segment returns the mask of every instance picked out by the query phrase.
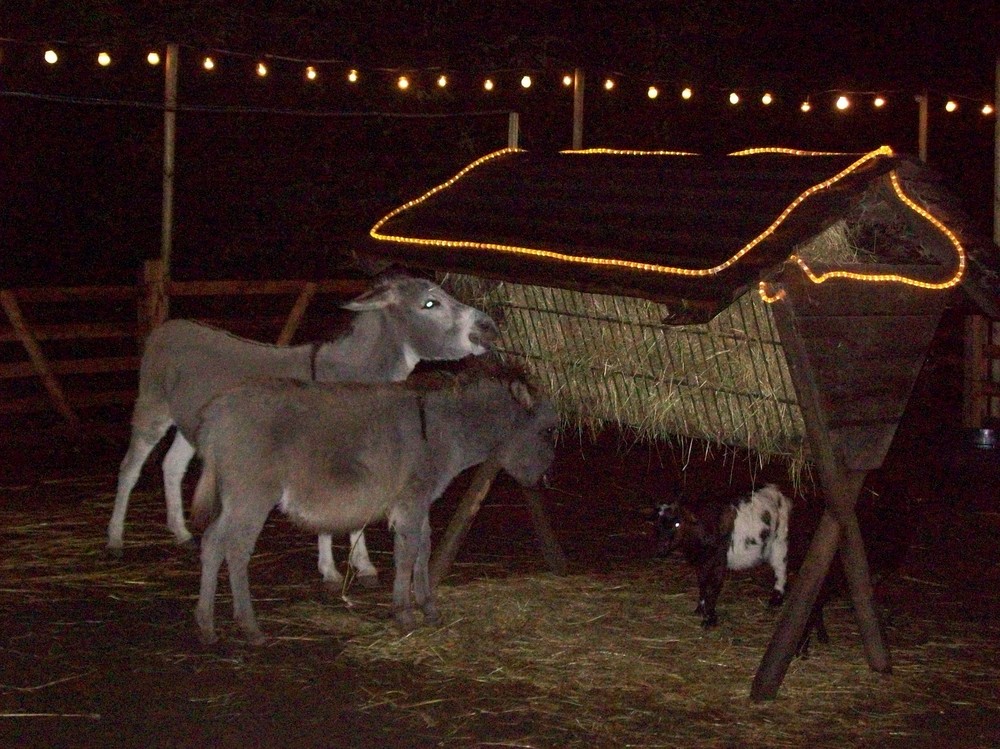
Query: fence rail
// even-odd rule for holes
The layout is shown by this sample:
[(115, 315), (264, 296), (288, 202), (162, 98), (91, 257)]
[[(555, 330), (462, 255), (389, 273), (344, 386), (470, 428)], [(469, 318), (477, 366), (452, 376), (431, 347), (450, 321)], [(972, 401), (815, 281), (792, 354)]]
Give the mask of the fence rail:
[[(290, 344), (301, 330), (308, 311), (325, 308), (316, 302), (322, 297), (337, 304), (362, 292), (368, 285), (361, 279), (185, 281), (166, 280), (161, 263), (149, 260), (137, 285), (17, 288), (0, 290), (0, 301), (7, 323), (0, 322), (0, 415), (56, 410), (67, 422), (78, 423), (80, 409), (133, 402), (135, 396), (142, 343), (149, 331), (168, 317), (171, 305), (184, 308), (184, 315), (240, 334), (274, 338), (277, 344)], [(251, 313), (246, 310), (247, 300), (256, 305)]]

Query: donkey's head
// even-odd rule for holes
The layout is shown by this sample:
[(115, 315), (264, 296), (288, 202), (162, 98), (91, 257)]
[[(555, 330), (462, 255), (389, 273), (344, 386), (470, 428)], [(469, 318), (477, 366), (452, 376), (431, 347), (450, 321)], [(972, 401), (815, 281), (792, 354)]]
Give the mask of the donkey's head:
[(433, 282), (399, 273), (390, 273), (379, 278), (370, 290), (344, 305), (346, 309), (357, 312), (377, 311), (386, 319), (387, 327), (413, 360), (452, 360), (485, 353), (500, 334), (493, 320), (483, 312), (458, 301)]

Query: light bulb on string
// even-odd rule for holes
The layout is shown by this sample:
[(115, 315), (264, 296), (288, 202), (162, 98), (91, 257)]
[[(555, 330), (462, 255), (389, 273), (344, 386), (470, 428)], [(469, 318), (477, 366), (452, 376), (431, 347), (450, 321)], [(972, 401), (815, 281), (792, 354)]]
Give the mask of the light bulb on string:
[(613, 79), (607, 78), (604, 82), (603, 86), (606, 91), (610, 91), (614, 89), (615, 83)]
[(848, 97), (844, 95), (838, 97), (835, 103), (836, 108), (842, 111), (847, 110), (850, 106), (850, 101)]
[(403, 75), (398, 78), (397, 82), (397, 86), (402, 92), (408, 89), (410, 85), (409, 77)]
[(98, 55), (97, 60), (98, 64), (102, 67), (106, 67), (110, 66), (112, 60), (111, 59), (110, 54), (105, 51), (101, 51)]
[(732, 91), (729, 95), (729, 101), (731, 105), (735, 105), (739, 104), (740, 100), (738, 93)]
[(950, 113), (957, 111), (958, 105), (956, 101), (952, 100), (948, 100), (945, 105), (945, 110)]
[(659, 96), (659, 89), (655, 86), (650, 86), (647, 91), (647, 95), (649, 99), (654, 100)]
[(161, 57), (157, 51), (151, 51), (147, 54), (146, 59), (149, 65), (154, 66), (159, 65), (161, 61)]
[(564, 74), (562, 80), (564, 86), (568, 87), (573, 85), (573, 76), (568, 74)]
[(347, 80), (351, 83), (357, 83), (359, 79), (359, 72), (355, 69), (350, 69), (347, 74)]
[(305, 76), (307, 80), (312, 81), (316, 80), (318, 76), (318, 72), (314, 66), (307, 66), (305, 70)]
[(59, 59), (57, 52), (53, 49), (47, 49), (44, 54), (44, 60), (51, 65), (55, 64)]
[(447, 75), (442, 74), (438, 77), (436, 82), (439, 88), (445, 88), (448, 83)]
[(981, 113), (986, 116), (994, 113), (994, 107), (990, 104), (986, 102), (981, 109)]
[(886, 101), (883, 97), (879, 95), (874, 98), (873, 103), (874, 108), (880, 108), (885, 107)]
[(693, 95), (693, 90), (689, 87), (685, 87), (681, 92), (681, 97), (685, 100), (690, 100)]
[(215, 70), (216, 64), (213, 58), (207, 55), (204, 59), (202, 64), (204, 69), (207, 71)]
[(800, 105), (800, 110), (805, 113), (810, 112), (812, 107), (808, 98)]
[(532, 79), (530, 75), (524, 75), (521, 79), (520, 84), (522, 88), (527, 89), (531, 87), (532, 83)]
[(483, 86), (484, 90), (488, 91), (492, 91), (495, 85), (492, 79), (488, 78), (484, 80)]
[(771, 93), (765, 92), (762, 97), (761, 101), (763, 105), (767, 106), (773, 103), (773, 97)]
[(269, 71), (265, 63), (263, 62), (258, 62), (256, 66), (256, 74), (262, 78), (266, 77)]

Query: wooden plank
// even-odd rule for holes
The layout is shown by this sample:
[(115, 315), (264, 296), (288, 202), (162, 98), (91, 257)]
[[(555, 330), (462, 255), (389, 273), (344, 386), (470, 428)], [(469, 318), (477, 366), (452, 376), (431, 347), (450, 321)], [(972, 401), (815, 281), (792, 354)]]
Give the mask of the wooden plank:
[[(51, 373), (60, 375), (77, 374), (97, 374), (128, 371), (137, 371), (139, 367), (140, 357), (136, 356), (110, 357), (56, 360), (46, 362)], [(38, 372), (33, 362), (15, 362), (13, 363), (0, 363), (0, 379), (12, 379), (38, 376)]]
[(544, 558), (550, 569), (555, 574), (561, 576), (567, 574), (568, 562), (555, 536), (544, 509), (541, 496), (538, 490), (533, 488), (522, 488), (522, 495), (525, 499), (531, 515), (534, 531)]
[[(32, 331), (36, 340), (41, 341), (91, 339), (133, 338), (138, 334), (139, 324), (130, 322), (114, 323), (72, 323), (32, 324)], [(19, 341), (17, 334), (12, 330), (0, 330), (0, 342), (10, 342)]]
[[(128, 405), (134, 403), (137, 395), (137, 389), (125, 389), (121, 390), (77, 392), (69, 391), (68, 400), (78, 409), (100, 407), (110, 405)], [(50, 401), (46, 396), (36, 395), (0, 399), (0, 414), (13, 414), (36, 413), (48, 410), (50, 406)]]
[[(308, 281), (302, 280), (250, 281), (219, 280), (215, 281), (181, 281), (171, 280), (167, 286), (169, 295), (181, 297), (196, 296), (237, 296), (260, 295), (298, 295)], [(358, 295), (370, 287), (370, 283), (364, 280), (344, 279), (330, 279), (316, 282), (318, 293), (338, 295), (348, 298)]]
[(989, 323), (986, 317), (977, 314), (967, 315), (964, 321), (963, 342), (964, 347), (963, 370), (963, 398), (962, 419), (963, 427), (970, 429), (981, 428), (987, 411), (987, 406), (984, 389), (988, 379), (988, 364), (985, 347), (989, 337)]
[(9, 320), (31, 360), (34, 373), (38, 375), (50, 397), (53, 406), (69, 423), (76, 424), (79, 420), (67, 402), (61, 387), (53, 374), (43, 353), (31, 333), (23, 317), (17, 301), (13, 294), (6, 290), (0, 290), (0, 303), (5, 311)]
[(53, 287), (23, 287), (10, 290), (19, 303), (51, 303), (97, 301), (124, 301), (135, 302), (137, 295), (136, 286), (127, 286), (113, 285), (111, 286)]

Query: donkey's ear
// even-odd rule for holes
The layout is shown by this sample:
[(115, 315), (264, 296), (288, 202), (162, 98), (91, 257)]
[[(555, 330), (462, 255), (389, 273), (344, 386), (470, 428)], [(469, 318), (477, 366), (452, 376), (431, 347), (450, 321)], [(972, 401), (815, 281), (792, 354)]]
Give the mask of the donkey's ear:
[(527, 410), (531, 410), (534, 406), (535, 400), (527, 384), (519, 380), (515, 380), (510, 383), (509, 389), (515, 400)]
[(373, 287), (352, 300), (342, 305), (343, 309), (354, 311), (364, 311), (384, 308), (399, 302), (400, 297), (397, 283), (398, 277), (389, 277), (378, 280)]

